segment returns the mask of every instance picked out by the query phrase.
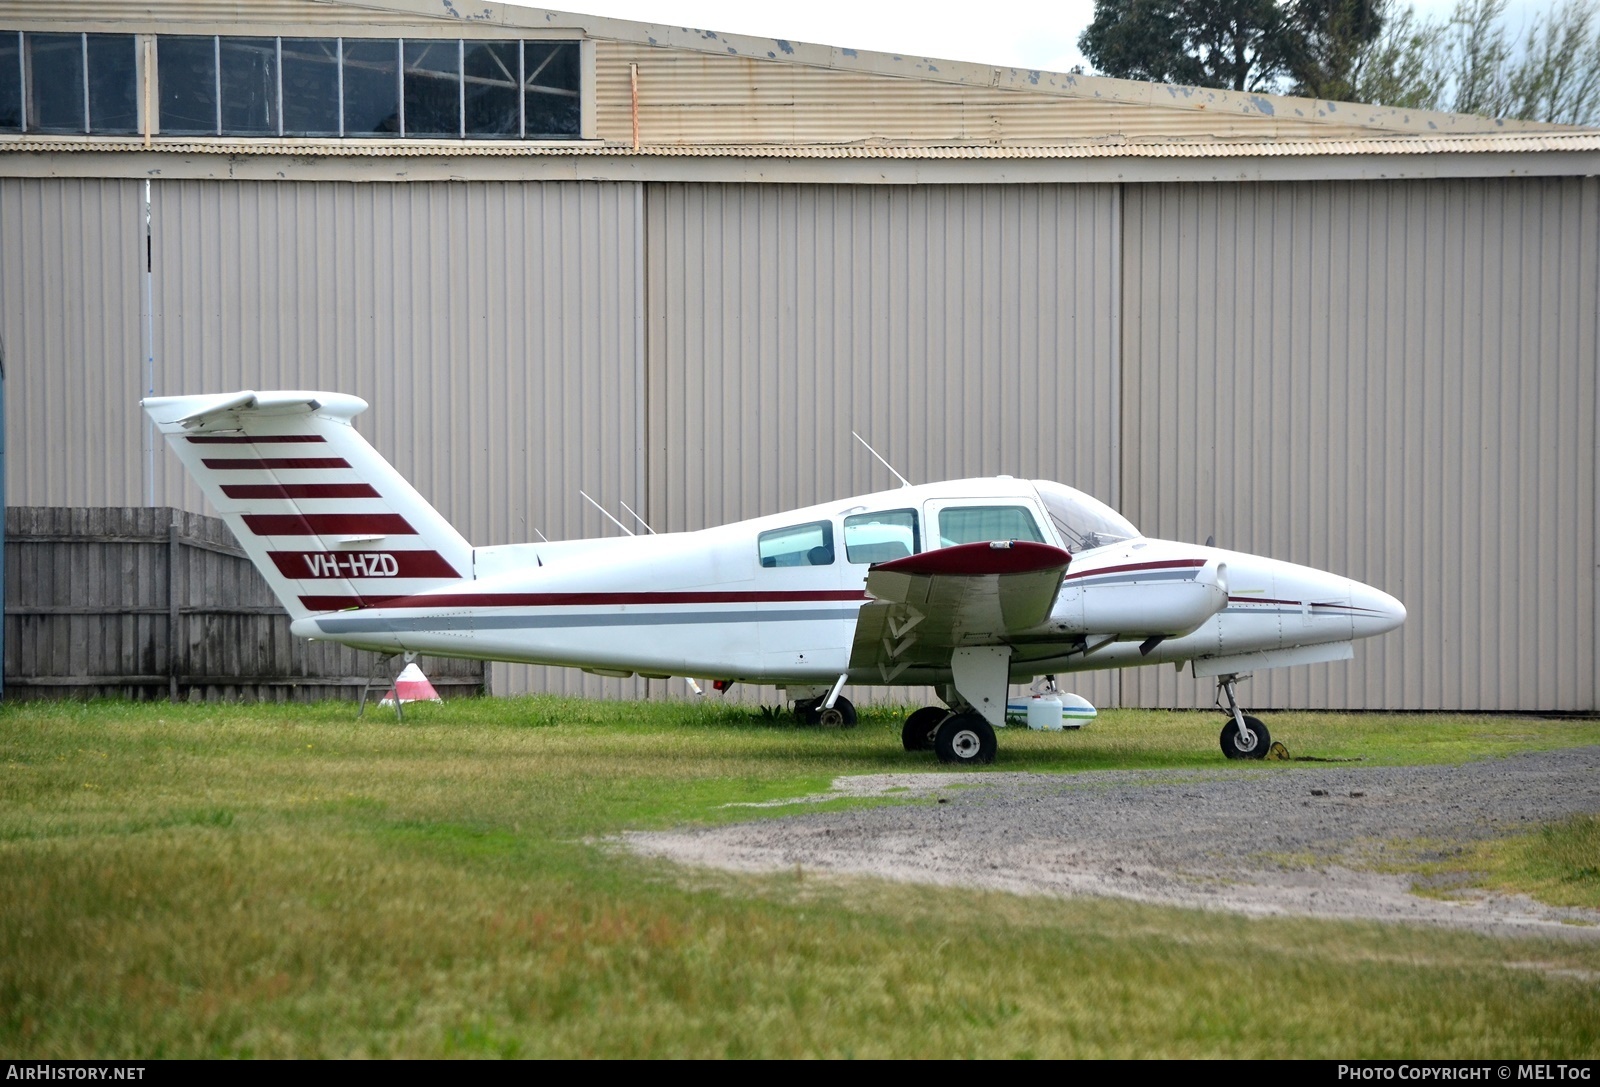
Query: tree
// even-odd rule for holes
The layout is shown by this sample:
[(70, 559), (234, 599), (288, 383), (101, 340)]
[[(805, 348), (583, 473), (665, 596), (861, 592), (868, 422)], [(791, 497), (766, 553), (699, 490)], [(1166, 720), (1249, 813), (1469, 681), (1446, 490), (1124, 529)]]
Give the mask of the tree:
[(1098, 72), (1115, 77), (1240, 90), (1273, 90), (1288, 70), (1287, 24), (1284, 11), (1272, 0), (1097, 0), (1095, 19), (1079, 38), (1079, 46)]
[(1363, 55), (1380, 34), (1389, 18), (1390, 0), (1296, 0), (1286, 7), (1286, 42), (1288, 69), (1293, 81), (1290, 93), (1308, 97), (1346, 101), (1354, 98), (1354, 78)]
[(1600, 122), (1600, 0), (1563, 0), (1546, 14), (1536, 15), (1520, 47), (1505, 23), (1506, 0), (1460, 0), (1450, 18), (1440, 23), (1419, 19), (1409, 10), (1390, 23), (1359, 60), (1351, 86), (1356, 100), (1408, 108), (1434, 109), (1554, 123), (1592, 125)]

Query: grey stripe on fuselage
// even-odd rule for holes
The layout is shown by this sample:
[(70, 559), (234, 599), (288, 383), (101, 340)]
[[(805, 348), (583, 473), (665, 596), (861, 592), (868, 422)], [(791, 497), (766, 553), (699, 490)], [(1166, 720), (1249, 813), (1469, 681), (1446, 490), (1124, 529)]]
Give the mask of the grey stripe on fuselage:
[(854, 620), (860, 609), (852, 607), (818, 610), (639, 612), (600, 614), (456, 614), (378, 619), (349, 617), (317, 619), (317, 625), (325, 634), (340, 634), (449, 630), (486, 630), (685, 625), (738, 623)]
[(1100, 576), (1092, 573), (1086, 573), (1076, 578), (1067, 578), (1065, 584), (1071, 586), (1089, 585), (1094, 586), (1169, 580), (1194, 580), (1199, 571), (1194, 569), (1187, 570), (1153, 571), (1146, 573), (1125, 574)]

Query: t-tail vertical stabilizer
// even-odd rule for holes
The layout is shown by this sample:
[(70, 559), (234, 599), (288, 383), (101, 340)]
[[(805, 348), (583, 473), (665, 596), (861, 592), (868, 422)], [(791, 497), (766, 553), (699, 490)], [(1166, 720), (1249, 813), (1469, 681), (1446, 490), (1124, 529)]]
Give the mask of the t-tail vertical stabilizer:
[(147, 398), (142, 405), (294, 619), (428, 591), (472, 576), (472, 547), (354, 428), (351, 420), (369, 406), (359, 397), (329, 392), (245, 392), (240, 393)]

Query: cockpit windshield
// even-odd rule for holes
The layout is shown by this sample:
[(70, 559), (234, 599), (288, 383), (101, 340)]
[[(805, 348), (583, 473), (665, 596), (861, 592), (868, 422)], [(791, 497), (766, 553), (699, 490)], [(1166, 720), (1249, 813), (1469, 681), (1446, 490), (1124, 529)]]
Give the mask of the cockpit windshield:
[(1053, 525), (1069, 552), (1077, 553), (1120, 541), (1139, 538), (1140, 534), (1134, 526), (1109, 506), (1078, 490), (1047, 480), (1035, 480), (1034, 484), (1048, 512)]

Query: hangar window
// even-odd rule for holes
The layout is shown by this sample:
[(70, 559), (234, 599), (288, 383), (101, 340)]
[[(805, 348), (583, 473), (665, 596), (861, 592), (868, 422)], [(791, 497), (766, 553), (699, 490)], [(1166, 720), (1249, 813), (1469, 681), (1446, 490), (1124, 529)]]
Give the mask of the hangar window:
[(340, 84), (341, 44), (339, 39), (281, 38), (279, 42), (283, 125), (282, 134), (288, 136), (337, 136), (341, 135)]
[(402, 134), (400, 111), (399, 68), (399, 41), (347, 39), (343, 41), (342, 84), (343, 136), (377, 135), (393, 136)]
[(220, 103), (220, 127), (222, 132), (242, 135), (269, 136), (279, 133), (279, 55), (277, 39), (268, 37), (223, 37), (218, 40), (218, 99)]
[(183, 135), (515, 139), (577, 138), (581, 133), (580, 52), (577, 41), (471, 41), (463, 39), (421, 39), (188, 37), (165, 35), (158, 38), (162, 133)]
[(134, 35), (0, 31), (0, 131), (72, 134), (129, 134), (137, 130), (136, 61)]
[(832, 522), (820, 521), (781, 528), (761, 533), (758, 538), (758, 549), (761, 565), (765, 568), (832, 565), (834, 558)]
[(0, 33), (0, 131), (21, 131), (23, 111), (23, 86), (21, 60), (23, 35), (19, 32)]
[(214, 37), (163, 36), (158, 39), (158, 63), (160, 74), (160, 125), (163, 132), (171, 134), (216, 134), (221, 126), (217, 105), (217, 43)]

